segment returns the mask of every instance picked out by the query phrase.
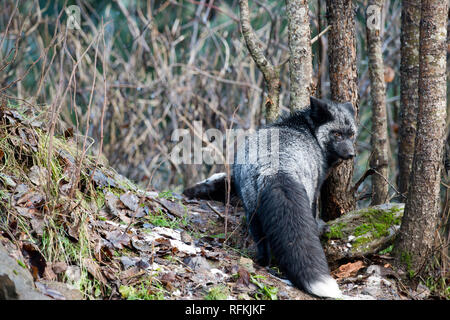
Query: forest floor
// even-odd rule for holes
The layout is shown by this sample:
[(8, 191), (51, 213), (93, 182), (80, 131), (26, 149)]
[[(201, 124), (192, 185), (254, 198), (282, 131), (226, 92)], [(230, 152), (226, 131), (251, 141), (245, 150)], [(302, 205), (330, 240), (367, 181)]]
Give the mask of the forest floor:
[[(76, 143), (77, 138), (68, 129), (64, 135), (52, 137), (52, 143), (38, 116), (29, 110), (3, 105), (0, 110), (0, 254), (3, 249), (15, 264), (9, 280), (18, 275), (15, 268), (31, 273), (33, 289), (42, 297), (54, 299), (293, 299), (303, 300), (317, 299), (295, 288), (283, 278), (275, 266), (264, 268), (253, 262), (255, 251), (244, 222), (242, 207), (227, 207), (221, 202), (188, 199), (172, 192), (144, 191), (95, 157), (83, 155)], [(376, 254), (369, 257), (350, 261), (342, 261), (331, 266), (332, 275), (337, 279), (345, 299), (431, 299), (428, 287), (420, 286), (414, 290), (405, 285), (391, 265), (389, 254)], [(18, 288), (0, 276), (0, 291), (9, 292), (10, 297), (22, 298)]]

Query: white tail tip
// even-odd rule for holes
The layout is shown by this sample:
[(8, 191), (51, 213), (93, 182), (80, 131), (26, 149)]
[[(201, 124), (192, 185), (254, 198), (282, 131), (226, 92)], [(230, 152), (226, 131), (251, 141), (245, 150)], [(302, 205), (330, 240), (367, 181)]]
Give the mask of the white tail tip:
[(315, 295), (322, 297), (338, 298), (342, 298), (343, 297), (342, 293), (339, 288), (337, 282), (330, 276), (324, 276), (319, 280), (310, 284), (310, 286), (309, 291)]

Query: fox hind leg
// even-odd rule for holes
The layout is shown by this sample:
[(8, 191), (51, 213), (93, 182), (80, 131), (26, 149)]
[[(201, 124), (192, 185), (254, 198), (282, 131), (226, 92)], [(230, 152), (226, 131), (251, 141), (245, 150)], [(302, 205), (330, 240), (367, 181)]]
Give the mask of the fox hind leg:
[(254, 212), (253, 214), (249, 215), (248, 214), (250, 231), (257, 246), (257, 259), (258, 263), (262, 266), (266, 266), (270, 264), (271, 256), (270, 248), (268, 240), (263, 232), (261, 224), (258, 218)]

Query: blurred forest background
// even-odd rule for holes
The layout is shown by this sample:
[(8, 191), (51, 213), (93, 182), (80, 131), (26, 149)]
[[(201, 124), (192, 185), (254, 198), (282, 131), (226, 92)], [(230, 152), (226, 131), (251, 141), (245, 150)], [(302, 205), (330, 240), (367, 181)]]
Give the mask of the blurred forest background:
[[(223, 169), (217, 166), (197, 165), (178, 165), (170, 161), (169, 153), (175, 142), (170, 141), (173, 129), (186, 128), (194, 121), (202, 121), (204, 129), (217, 128), (222, 131), (228, 128), (256, 128), (264, 124), (264, 78), (249, 54), (239, 26), (239, 2), (235, 0), (221, 0), (63, 1), (25, 1), (3, 0), (0, 16), (1, 59), (8, 62), (0, 74), (1, 92), (21, 103), (37, 105), (41, 113), (47, 113), (50, 124), (52, 105), (57, 110), (62, 121), (57, 123), (56, 130), (61, 134), (72, 127), (78, 135), (81, 146), (85, 134), (93, 139), (87, 141), (88, 152), (96, 155), (100, 147), (107, 161), (119, 172), (138, 183), (147, 184), (151, 178), (151, 186), (160, 190), (170, 189), (177, 191)], [(385, 71), (387, 113), (390, 151), (389, 164), (390, 180), (394, 185), (397, 174), (397, 142), (400, 93), (400, 44), (401, 0), (390, 0), (385, 2), (382, 14), (382, 46)], [(354, 179), (359, 177), (369, 168), (371, 115), (367, 49), (366, 45), (365, 12), (367, 1), (354, 1), (355, 8), (360, 130), (357, 143), (358, 153)], [(274, 65), (281, 65), (289, 56), (286, 8), (284, 1), (259, 0), (250, 2), (251, 22), (256, 34), (264, 45), (266, 54)], [(313, 77), (316, 97), (330, 98), (330, 85), (327, 53), (328, 43), (326, 33), (312, 45)], [(309, 1), (311, 34), (312, 38), (327, 27), (326, 5), (324, 0)], [(280, 71), (281, 79), (280, 105), (282, 113), (289, 112), (289, 63), (284, 63)], [(64, 5), (78, 5), (81, 15), (81, 26), (79, 30), (66, 28), (67, 14), (63, 11)], [(362, 184), (361, 189), (370, 189), (370, 178)]]

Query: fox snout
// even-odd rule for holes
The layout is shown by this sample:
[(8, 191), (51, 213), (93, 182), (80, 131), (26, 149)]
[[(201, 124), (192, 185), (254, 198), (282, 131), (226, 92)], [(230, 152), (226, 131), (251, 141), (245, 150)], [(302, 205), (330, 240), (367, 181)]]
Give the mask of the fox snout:
[(339, 156), (344, 160), (348, 160), (355, 157), (355, 150), (352, 141), (344, 141), (346, 142), (342, 142), (338, 149), (339, 151)]
[(354, 153), (349, 153), (343, 156), (344, 161), (345, 160), (347, 160), (351, 159), (355, 157), (355, 153), (353, 152)]

